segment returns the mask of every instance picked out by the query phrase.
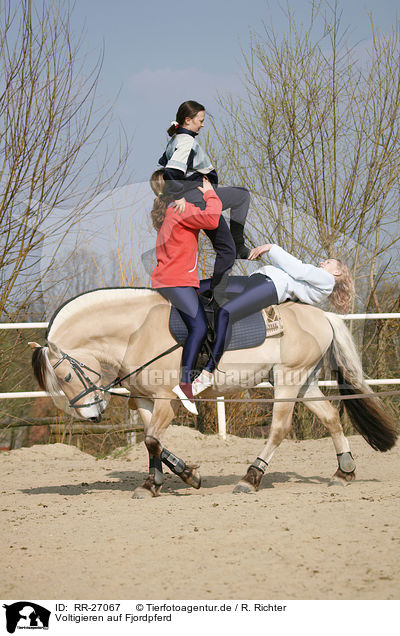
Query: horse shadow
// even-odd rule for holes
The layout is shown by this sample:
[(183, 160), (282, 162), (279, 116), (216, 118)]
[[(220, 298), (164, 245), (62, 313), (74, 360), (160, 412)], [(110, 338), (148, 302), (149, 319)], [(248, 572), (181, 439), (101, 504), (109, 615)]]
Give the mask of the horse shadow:
[[(21, 493), (32, 495), (57, 494), (67, 496), (78, 496), (103, 491), (109, 491), (132, 492), (143, 483), (145, 476), (144, 472), (134, 471), (112, 471), (106, 475), (111, 479), (109, 480), (60, 485), (38, 487), (21, 489)], [(329, 485), (333, 481), (329, 478), (314, 475), (310, 476), (301, 475), (295, 472), (270, 472), (265, 475), (261, 484), (259, 490), (273, 489), (277, 485), (288, 483), (299, 484), (307, 484), (311, 486)], [(209, 490), (225, 486), (235, 486), (242, 477), (237, 474), (226, 474), (222, 475), (202, 475), (201, 490)], [(186, 495), (192, 492), (192, 488), (183, 482), (175, 475), (169, 472), (164, 472), (165, 480), (163, 486), (163, 492), (173, 494)], [(360, 481), (376, 482), (380, 480), (372, 479)]]

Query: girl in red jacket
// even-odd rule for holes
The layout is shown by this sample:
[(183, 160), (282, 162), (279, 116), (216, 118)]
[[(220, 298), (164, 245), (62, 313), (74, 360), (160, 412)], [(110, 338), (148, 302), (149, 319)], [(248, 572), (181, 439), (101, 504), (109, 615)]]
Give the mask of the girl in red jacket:
[(203, 178), (203, 185), (198, 188), (203, 195), (206, 206), (204, 210), (187, 201), (182, 214), (178, 213), (174, 207), (174, 196), (165, 194), (164, 169), (154, 172), (149, 183), (157, 197), (154, 202), (151, 214), (153, 224), (158, 233), (156, 244), (157, 265), (152, 274), (152, 288), (156, 289), (177, 308), (188, 330), (188, 335), (183, 348), (180, 383), (173, 388), (174, 393), (180, 398), (184, 406), (193, 414), (198, 414), (193, 398), (192, 387), (194, 364), (207, 333), (207, 323), (205, 313), (196, 291), (199, 286), (197, 263), (198, 251), (198, 234), (200, 229), (217, 229), (221, 216), (222, 204), (208, 179)]

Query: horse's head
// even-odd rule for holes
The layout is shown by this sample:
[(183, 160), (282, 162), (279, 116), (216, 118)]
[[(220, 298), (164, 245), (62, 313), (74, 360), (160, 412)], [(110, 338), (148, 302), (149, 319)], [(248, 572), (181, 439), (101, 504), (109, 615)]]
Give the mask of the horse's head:
[(67, 399), (70, 407), (77, 415), (93, 422), (99, 422), (107, 404), (104, 394), (100, 387), (102, 378), (101, 366), (98, 360), (88, 351), (79, 351), (79, 358), (60, 350), (58, 346), (49, 342), (47, 347), (42, 347), (36, 343), (28, 343), (33, 350), (32, 359), (32, 364), (35, 376), (41, 388), (50, 393), (57, 404), (61, 392)]

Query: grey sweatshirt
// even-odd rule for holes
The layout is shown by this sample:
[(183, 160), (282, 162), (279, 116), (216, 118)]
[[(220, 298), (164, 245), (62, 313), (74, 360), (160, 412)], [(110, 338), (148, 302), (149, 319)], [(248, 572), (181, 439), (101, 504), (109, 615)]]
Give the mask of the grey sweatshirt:
[(274, 283), (277, 291), (278, 301), (281, 303), (288, 299), (295, 300), (310, 304), (318, 304), (328, 297), (332, 293), (335, 282), (335, 277), (324, 269), (310, 264), (305, 264), (301, 261), (293, 256), (277, 245), (273, 245), (268, 253), (272, 263), (272, 265), (263, 266), (251, 274), (261, 273), (269, 277)]

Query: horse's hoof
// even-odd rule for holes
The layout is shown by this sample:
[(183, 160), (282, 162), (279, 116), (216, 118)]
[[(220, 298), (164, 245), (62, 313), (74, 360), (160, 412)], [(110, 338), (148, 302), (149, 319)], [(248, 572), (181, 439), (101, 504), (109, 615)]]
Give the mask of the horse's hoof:
[(149, 489), (141, 487), (137, 487), (139, 488), (136, 488), (134, 492), (133, 491), (132, 499), (147, 499), (151, 498), (155, 496)]
[(159, 496), (163, 484), (156, 485), (154, 481), (154, 475), (149, 475), (145, 482), (140, 486), (136, 488), (132, 496), (133, 499), (143, 499), (155, 497)]
[(233, 492), (235, 494), (242, 493), (251, 494), (255, 494), (256, 492), (256, 488), (252, 485), (247, 482), (241, 481), (234, 487)]
[(191, 473), (191, 477), (189, 482), (188, 483), (195, 489), (200, 489), (201, 485), (201, 477), (200, 473), (196, 470), (192, 470)]
[(339, 468), (333, 476), (329, 484), (329, 486), (331, 486), (339, 484), (343, 486), (346, 486), (353, 482), (356, 478), (356, 474), (354, 470), (353, 472), (346, 473), (341, 470)]
[(240, 481), (234, 489), (232, 493), (255, 493), (258, 489), (260, 485), (263, 476), (263, 472), (259, 469), (252, 465), (248, 469), (246, 474)]
[(193, 467), (189, 466), (179, 475), (184, 482), (189, 485), (195, 489), (200, 489), (201, 485), (201, 476), (199, 472)]

